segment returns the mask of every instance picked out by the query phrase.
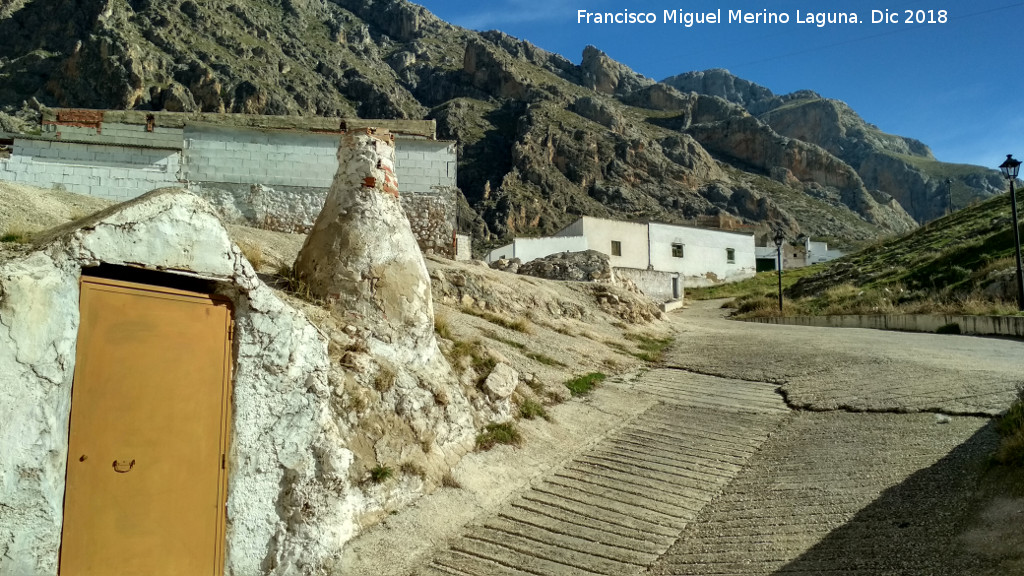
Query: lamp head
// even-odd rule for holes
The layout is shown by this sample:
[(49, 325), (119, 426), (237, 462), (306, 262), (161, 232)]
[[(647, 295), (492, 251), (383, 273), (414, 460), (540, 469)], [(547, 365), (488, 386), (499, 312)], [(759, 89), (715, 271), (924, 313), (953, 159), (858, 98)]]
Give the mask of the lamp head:
[(1006, 159), (999, 167), (1002, 173), (1006, 179), (1011, 180), (1016, 179), (1018, 175), (1021, 162), (1013, 158), (1011, 154), (1008, 154)]
[(781, 229), (777, 230), (773, 238), (774, 243), (777, 247), (781, 247), (785, 239), (785, 237)]

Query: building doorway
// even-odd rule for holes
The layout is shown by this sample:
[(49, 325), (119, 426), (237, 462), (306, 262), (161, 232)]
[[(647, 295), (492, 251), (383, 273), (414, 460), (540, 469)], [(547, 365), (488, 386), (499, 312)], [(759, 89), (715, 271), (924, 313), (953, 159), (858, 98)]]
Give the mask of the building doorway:
[(231, 338), (232, 315), (229, 301), (213, 295), (153, 285), (86, 276), (81, 279), (80, 319), (71, 405), (66, 483), (59, 573), (63, 576), (108, 575), (186, 575), (219, 576), (223, 573), (227, 487), (227, 451), (230, 420), (232, 355)]

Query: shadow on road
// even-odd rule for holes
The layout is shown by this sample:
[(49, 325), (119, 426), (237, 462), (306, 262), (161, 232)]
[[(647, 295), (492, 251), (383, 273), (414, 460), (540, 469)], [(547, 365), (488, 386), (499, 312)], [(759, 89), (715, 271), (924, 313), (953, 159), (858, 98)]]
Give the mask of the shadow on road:
[(998, 440), (990, 423), (933, 465), (914, 474), (901, 483), (883, 492), (879, 498), (856, 514), (851, 520), (831, 533), (805, 553), (781, 568), (774, 574), (834, 574), (926, 576), (997, 574), (996, 561), (971, 552), (959, 537), (979, 504), (979, 485)]

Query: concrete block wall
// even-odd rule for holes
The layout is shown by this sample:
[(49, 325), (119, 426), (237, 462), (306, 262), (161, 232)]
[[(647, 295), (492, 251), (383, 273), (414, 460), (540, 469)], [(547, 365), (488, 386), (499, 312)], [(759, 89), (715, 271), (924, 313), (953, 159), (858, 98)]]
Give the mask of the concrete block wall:
[(260, 184), (272, 187), (281, 186), (328, 188), (338, 168), (337, 153), (339, 139), (338, 135), (262, 131), (234, 128), (228, 129), (210, 126), (191, 125), (186, 127), (184, 134), (184, 174), (187, 181), (241, 184)]
[(184, 131), (180, 128), (154, 127), (151, 131), (144, 125), (113, 123), (104, 122), (99, 129), (90, 127), (48, 124), (43, 125), (43, 135), (61, 140), (80, 141), (111, 144), (123, 146), (139, 146), (176, 149), (181, 149)]
[(15, 139), (13, 155), (0, 161), (0, 179), (47, 188), (62, 187), (70, 192), (121, 201), (134, 198), (153, 189), (176, 184), (181, 161), (180, 152), (168, 149), (111, 146), (107, 145), (24, 139)]
[(398, 176), (401, 193), (406, 195), (430, 193), (438, 188), (456, 188), (456, 152), (454, 143), (425, 140), (403, 139), (396, 142), (396, 172)]
[[(684, 292), (683, 281), (677, 273), (616, 267), (613, 271), (617, 281), (629, 280), (646, 295), (653, 300), (660, 303), (677, 299), (682, 300)], [(675, 278), (678, 289), (678, 297), (673, 291), (673, 278)]]

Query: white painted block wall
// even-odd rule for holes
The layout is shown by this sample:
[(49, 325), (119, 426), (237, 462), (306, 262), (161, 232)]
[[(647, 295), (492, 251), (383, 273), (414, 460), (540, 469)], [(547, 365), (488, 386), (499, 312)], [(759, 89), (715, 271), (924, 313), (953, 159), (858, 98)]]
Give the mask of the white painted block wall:
[(255, 130), (227, 129), (209, 126), (187, 126), (184, 133), (184, 162), (186, 179), (195, 182), (214, 182), (238, 184), (326, 188), (330, 186), (338, 167), (337, 154), (339, 139), (338, 135), (320, 135), (300, 133), (267, 132)]
[(425, 140), (402, 139), (396, 141), (396, 173), (399, 179), (399, 187), (402, 194), (415, 194), (428, 193), (439, 187), (452, 188), (456, 187), (456, 152), (454, 143)]
[(134, 198), (153, 189), (176, 184), (180, 165), (180, 152), (169, 149), (126, 147), (40, 140), (16, 139), (12, 157), (0, 161), (0, 179), (47, 188), (62, 187), (70, 192), (121, 201)]
[(578, 252), (588, 250), (587, 238), (581, 236), (553, 236), (555, 237), (532, 238), (517, 238), (510, 244), (491, 251), (488, 256), (488, 263), (504, 258), (509, 259), (518, 258), (524, 263), (554, 254), (565, 252)]
[[(731, 281), (753, 276), (756, 270), (756, 254), (753, 235), (650, 223), (651, 263), (655, 270), (677, 272), (684, 276), (686, 286), (690, 287), (711, 284), (715, 282), (708, 274), (714, 275), (719, 281)], [(672, 243), (683, 243), (683, 257), (679, 258), (672, 255)], [(728, 262), (727, 249), (734, 250), (734, 262)]]

